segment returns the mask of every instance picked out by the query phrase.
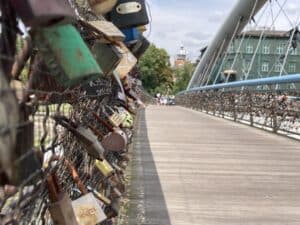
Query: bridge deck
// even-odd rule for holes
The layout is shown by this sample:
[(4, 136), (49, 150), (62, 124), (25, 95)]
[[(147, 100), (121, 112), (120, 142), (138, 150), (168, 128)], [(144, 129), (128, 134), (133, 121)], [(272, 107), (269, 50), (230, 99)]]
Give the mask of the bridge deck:
[(150, 106), (140, 115), (138, 129), (135, 140), (132, 164), (132, 182), (131, 186), (128, 224), (171, 225), (187, 225), (191, 224), (208, 225), (230, 225), (234, 224), (245, 225), (289, 225), (300, 224), (300, 146), (298, 142), (263, 131), (179, 107), (168, 107)]

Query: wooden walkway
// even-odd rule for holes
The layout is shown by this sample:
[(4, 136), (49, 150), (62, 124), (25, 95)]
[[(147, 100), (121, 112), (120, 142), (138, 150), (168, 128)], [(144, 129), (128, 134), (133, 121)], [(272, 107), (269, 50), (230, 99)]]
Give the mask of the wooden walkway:
[(300, 147), (299, 142), (250, 127), (179, 107), (167, 107), (151, 106), (140, 114), (138, 128), (134, 144), (134, 150), (132, 154), (131, 179), (128, 210), (129, 216), (125, 224), (134, 225), (222, 225), (300, 225)]

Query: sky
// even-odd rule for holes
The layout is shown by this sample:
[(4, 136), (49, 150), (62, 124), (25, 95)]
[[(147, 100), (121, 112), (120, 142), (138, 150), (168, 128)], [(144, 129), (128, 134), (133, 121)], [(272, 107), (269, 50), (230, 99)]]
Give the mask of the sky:
[[(197, 58), (200, 49), (208, 45), (238, 0), (187, 0), (183, 1), (179, 0), (147, 0), (151, 13), (151, 23), (148, 27), (148, 31), (146, 35), (150, 41), (154, 43), (158, 47), (166, 49), (171, 56), (171, 60), (178, 53), (180, 46), (184, 46), (188, 53), (188, 57), (193, 60)], [(287, 0), (287, 3), (284, 5), (284, 9), (291, 18), (299, 16), (300, 8), (299, 0)], [(276, 22), (276, 29), (291, 29), (287, 17), (286, 19), (282, 12)], [(261, 23), (264, 24), (271, 23), (271, 21), (263, 20), (262, 18)], [(274, 4), (274, 11), (279, 10), (279, 6)], [(286, 0), (278, 0), (281, 4)], [(269, 9), (265, 15), (269, 15), (270, 10)], [(290, 19), (295, 21), (298, 19), (296, 18)]]

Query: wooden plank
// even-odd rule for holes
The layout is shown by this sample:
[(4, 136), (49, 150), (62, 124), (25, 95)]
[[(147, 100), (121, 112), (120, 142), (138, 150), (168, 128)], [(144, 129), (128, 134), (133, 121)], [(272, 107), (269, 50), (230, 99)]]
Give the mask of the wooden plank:
[(132, 163), (132, 178), (129, 197), (129, 218), (125, 224), (178, 225), (196, 224), (211, 225), (229, 225), (233, 224), (244, 225), (293, 225), (300, 224), (300, 151), (299, 142), (260, 130), (228, 121), (201, 113), (178, 107), (168, 107), (150, 106), (140, 116), (138, 130), (136, 134)]

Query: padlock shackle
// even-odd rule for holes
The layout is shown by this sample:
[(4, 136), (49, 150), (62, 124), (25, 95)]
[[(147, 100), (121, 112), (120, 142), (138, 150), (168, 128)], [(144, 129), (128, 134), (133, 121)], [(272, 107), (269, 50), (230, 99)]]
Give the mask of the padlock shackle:
[(15, 61), (12, 67), (11, 74), (13, 78), (18, 80), (20, 75), (26, 64), (26, 63), (32, 54), (33, 47), (31, 38), (29, 36), (24, 39), (24, 45), (16, 57)]
[(71, 162), (66, 159), (64, 159), (64, 164), (67, 168), (74, 182), (75, 182), (82, 194), (88, 194), (88, 190), (87, 189), (81, 180), (77, 171), (75, 167)]
[(64, 116), (59, 115), (55, 115), (51, 117), (59, 124), (69, 130), (73, 132), (76, 132), (76, 128), (78, 127), (75, 123), (66, 117)]
[(103, 139), (105, 135), (97, 129), (94, 127), (90, 125), (87, 126), (96, 134), (96, 135), (102, 139)]
[[(87, 188), (85, 186), (81, 180), (77, 171), (74, 165), (68, 160), (63, 157), (64, 156), (59, 156), (55, 155), (54, 157), (53, 155), (49, 161), (49, 164), (51, 164), (51, 162), (56, 161), (62, 160), (64, 166), (65, 165), (67, 167), (68, 171), (72, 178), (74, 182), (75, 182), (82, 194), (87, 194), (88, 192)], [(58, 198), (58, 195), (62, 189), (60, 186), (57, 176), (54, 173), (47, 177), (47, 185), (48, 187), (48, 183), (50, 184), (48, 188), (49, 192), (49, 198), (54, 198), (52, 199)], [(48, 181), (49, 178), (49, 182)]]
[(55, 175), (54, 174), (48, 175), (46, 179), (47, 187), (49, 195), (49, 199), (51, 203), (59, 201), (59, 193), (60, 193), (58, 189), (58, 185), (56, 184), (56, 180), (54, 178)]
[(112, 132), (114, 131), (114, 130), (113, 126), (108, 123), (97, 115), (97, 113), (93, 112), (92, 111), (93, 116), (97, 119), (96, 120), (106, 127)]

